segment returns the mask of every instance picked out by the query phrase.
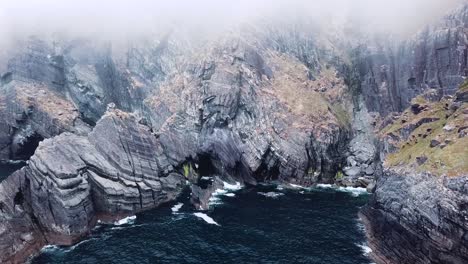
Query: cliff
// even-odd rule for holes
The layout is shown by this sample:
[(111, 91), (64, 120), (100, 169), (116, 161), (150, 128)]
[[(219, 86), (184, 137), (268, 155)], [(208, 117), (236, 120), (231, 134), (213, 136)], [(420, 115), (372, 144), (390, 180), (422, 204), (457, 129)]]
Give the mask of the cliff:
[[(34, 37), (18, 44), (1, 78), (0, 92), (0, 160), (27, 160), (27, 165), (0, 183), (0, 262), (13, 263), (22, 262), (46, 244), (70, 245), (87, 235), (97, 221), (112, 221), (174, 200), (187, 185), (191, 188), (193, 205), (203, 209), (212, 192), (224, 181), (253, 185), (263, 182), (291, 183), (306, 186), (323, 183), (368, 187), (375, 194), (361, 214), (368, 228), (368, 237), (378, 263), (464, 263), (467, 251), (466, 126), (467, 113), (466, 86), (457, 91), (467, 74), (467, 5), (437, 24), (403, 43), (393, 43), (383, 39), (356, 46), (325, 32), (295, 25), (273, 25), (249, 26), (214, 40), (188, 43), (176, 32), (132, 44), (123, 52), (110, 44), (88, 39), (45, 39)], [(214, 180), (206, 186), (200, 182), (201, 176), (209, 176)]]
[[(28, 159), (26, 166), (0, 183), (0, 229), (2, 238), (0, 249), (2, 262), (21, 262), (46, 244), (70, 245), (87, 235), (98, 220), (110, 221), (154, 207), (176, 198), (187, 184), (192, 187), (194, 205), (204, 208), (218, 179), (207, 187), (199, 184), (200, 176), (209, 176), (229, 182), (254, 185), (266, 181), (288, 182), (307, 186), (320, 182), (332, 182), (346, 159), (347, 143), (351, 136), (352, 103), (343, 77), (335, 67), (332, 58), (316, 59), (308, 66), (299, 59), (295, 45), (265, 46), (258, 42), (273, 43), (271, 38), (281, 38), (280, 33), (276, 32), (250, 41), (234, 36), (219, 39), (206, 46), (184, 51), (183, 60), (178, 57), (178, 38), (163, 39), (152, 48), (133, 47), (124, 61), (107, 46), (102, 47), (91, 40), (87, 43), (68, 41), (52, 45), (45, 40), (31, 38), (11, 59), (1, 87), (4, 142), (3, 159)], [(322, 48), (319, 43), (304, 40), (300, 45), (310, 45), (312, 55)], [(147, 58), (157, 58), (157, 67)], [(27, 147), (31, 152), (20, 152)]]

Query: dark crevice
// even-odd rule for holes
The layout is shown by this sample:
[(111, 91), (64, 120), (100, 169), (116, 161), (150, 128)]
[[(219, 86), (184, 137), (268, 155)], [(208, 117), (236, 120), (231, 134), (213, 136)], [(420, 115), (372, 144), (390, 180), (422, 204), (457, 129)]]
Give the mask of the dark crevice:
[(21, 143), (16, 145), (12, 145), (12, 149), (10, 157), (11, 160), (29, 160), (31, 156), (33, 156), (40, 142), (44, 140), (44, 138), (40, 135), (36, 133), (34, 133), (34, 134), (28, 137), (22, 142)]
[(14, 201), (14, 205), (18, 205), (22, 206), (24, 201), (24, 196), (21, 189), (15, 194)]
[(95, 127), (96, 123), (96, 120), (88, 116), (83, 112), (80, 112), (80, 117), (82, 121), (92, 127)]
[(255, 171), (253, 175), (256, 180), (260, 182), (270, 181), (274, 181), (279, 179), (280, 174), (279, 167), (280, 165), (278, 160), (274, 155), (274, 154), (269, 147), (262, 157), (262, 162), (258, 169)]

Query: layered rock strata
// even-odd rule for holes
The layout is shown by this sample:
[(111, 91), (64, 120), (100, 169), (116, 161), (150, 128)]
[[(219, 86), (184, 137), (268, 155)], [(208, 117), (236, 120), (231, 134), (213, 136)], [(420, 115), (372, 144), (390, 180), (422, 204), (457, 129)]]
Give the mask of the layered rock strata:
[(0, 229), (2, 238), (0, 246), (2, 263), (22, 261), (26, 257), (46, 244), (55, 244), (70, 245), (89, 233), (97, 220), (111, 220), (157, 206), (178, 196), (185, 185), (185, 178), (170, 165), (161, 145), (148, 127), (138, 124), (134, 116), (117, 110), (110, 110), (87, 137), (69, 133), (63, 133), (56, 137), (41, 142), (35, 154), (25, 167), (16, 172), (0, 184)]
[(379, 263), (435, 263), (460, 264), (468, 262), (468, 241), (467, 237), (468, 231), (468, 176), (452, 177), (442, 177), (421, 173), (388, 170), (378, 178), (376, 190), (369, 203), (360, 213), (367, 228), (369, 244), (373, 251), (371, 256)]

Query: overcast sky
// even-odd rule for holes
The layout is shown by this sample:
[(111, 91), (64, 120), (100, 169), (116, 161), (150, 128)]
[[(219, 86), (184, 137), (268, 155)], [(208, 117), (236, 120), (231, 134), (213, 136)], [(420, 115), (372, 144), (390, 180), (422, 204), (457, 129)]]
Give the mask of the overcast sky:
[(66, 31), (73, 33), (112, 34), (135, 32), (142, 33), (170, 25), (175, 26), (184, 24), (215, 29), (223, 29), (240, 24), (247, 21), (253, 21), (259, 17), (291, 19), (300, 16), (304, 16), (323, 21), (336, 17), (347, 17), (351, 16), (368, 27), (378, 31), (397, 33), (416, 31), (426, 24), (438, 19), (444, 14), (458, 5), (468, 0), (170, 0), (164, 1), (152, 0), (0, 0), (0, 41), (6, 41), (11, 34), (24, 35), (43, 32)]

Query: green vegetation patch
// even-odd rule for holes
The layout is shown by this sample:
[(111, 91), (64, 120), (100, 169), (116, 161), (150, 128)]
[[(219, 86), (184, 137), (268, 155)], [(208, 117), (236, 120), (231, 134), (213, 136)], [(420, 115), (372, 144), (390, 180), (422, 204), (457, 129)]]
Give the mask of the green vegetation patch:
[[(399, 136), (401, 141), (397, 143), (398, 150), (394, 153), (387, 155), (385, 162), (385, 166), (412, 166), (418, 171), (428, 171), (438, 175), (456, 176), (468, 173), (468, 137), (460, 135), (460, 131), (466, 127), (468, 104), (464, 103), (455, 111), (450, 109), (450, 105), (454, 102), (448, 99), (437, 102), (428, 102), (421, 97), (417, 97), (412, 103), (417, 103), (424, 106), (425, 110), (417, 114), (413, 114), (411, 109), (406, 110), (399, 119), (382, 130), (381, 135), (384, 136), (393, 133)], [(407, 139), (403, 139), (402, 131), (409, 125), (413, 125), (420, 124), (412, 128)]]

